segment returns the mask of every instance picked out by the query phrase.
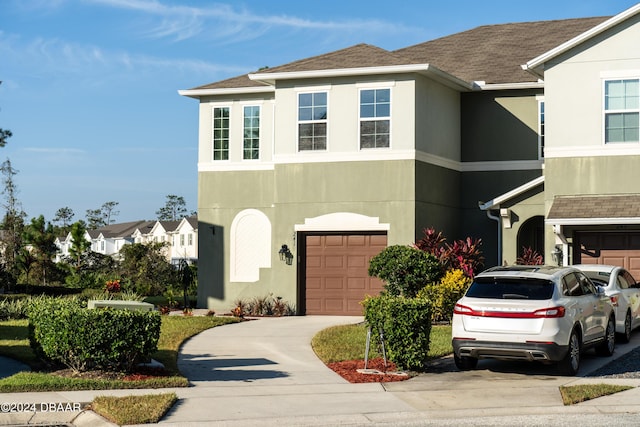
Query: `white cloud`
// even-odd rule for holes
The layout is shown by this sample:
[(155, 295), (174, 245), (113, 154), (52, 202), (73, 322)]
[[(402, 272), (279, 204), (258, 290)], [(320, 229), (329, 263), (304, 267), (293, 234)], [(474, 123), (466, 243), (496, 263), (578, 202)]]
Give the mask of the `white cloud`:
[(69, 42), (56, 38), (47, 39), (39, 38), (28, 41), (24, 41), (21, 37), (0, 32), (0, 56), (11, 67), (23, 69), (29, 69), (31, 74), (38, 75), (48, 74), (52, 72), (89, 75), (93, 72), (100, 73), (107, 71), (118, 71), (124, 68), (128, 70), (169, 70), (206, 75), (241, 73), (246, 71), (246, 66), (237, 66), (212, 63), (195, 59), (165, 58), (146, 55), (139, 55), (124, 51), (107, 50), (94, 45)]
[(239, 36), (241, 40), (258, 37), (269, 29), (304, 29), (324, 31), (339, 31), (347, 33), (355, 33), (363, 31), (370, 32), (374, 31), (382, 34), (395, 33), (406, 33), (417, 30), (406, 26), (375, 19), (363, 19), (332, 21), (311, 20), (288, 15), (258, 15), (246, 9), (238, 9), (228, 4), (218, 3), (211, 4), (207, 7), (198, 7), (169, 5), (156, 0), (85, 0), (92, 3), (104, 5), (108, 7), (131, 10), (160, 18), (160, 22), (145, 32), (152, 37), (173, 37), (178, 41), (188, 39), (202, 34), (205, 28), (216, 28), (208, 35), (220, 38), (232, 36)]

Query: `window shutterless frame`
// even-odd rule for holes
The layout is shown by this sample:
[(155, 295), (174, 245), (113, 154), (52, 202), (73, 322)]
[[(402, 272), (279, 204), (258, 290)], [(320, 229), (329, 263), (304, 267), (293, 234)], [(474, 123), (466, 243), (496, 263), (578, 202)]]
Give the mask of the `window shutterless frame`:
[(640, 78), (621, 78), (619, 79), (607, 79), (603, 81), (603, 130), (604, 134), (603, 139), (605, 144), (626, 143), (636, 143), (640, 142)]
[(261, 109), (259, 105), (244, 105), (243, 110), (243, 160), (258, 160), (260, 157), (259, 153), (260, 145), (260, 119)]
[(212, 134), (212, 161), (225, 161), (229, 160), (230, 120), (230, 116), (231, 108), (226, 106), (218, 106), (213, 107)]
[(359, 105), (359, 149), (390, 148), (391, 124), (391, 88), (361, 88), (358, 95)]
[(327, 149), (328, 121), (328, 92), (301, 92), (297, 94), (298, 99), (297, 114), (297, 141), (298, 151), (323, 151)]

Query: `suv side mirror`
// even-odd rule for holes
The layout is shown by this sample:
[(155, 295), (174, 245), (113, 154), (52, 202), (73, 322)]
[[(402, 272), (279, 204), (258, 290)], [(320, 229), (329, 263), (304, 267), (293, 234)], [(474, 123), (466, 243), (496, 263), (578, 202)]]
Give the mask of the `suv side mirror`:
[(596, 293), (598, 296), (602, 296), (605, 295), (605, 291), (603, 287), (598, 285), (596, 287)]

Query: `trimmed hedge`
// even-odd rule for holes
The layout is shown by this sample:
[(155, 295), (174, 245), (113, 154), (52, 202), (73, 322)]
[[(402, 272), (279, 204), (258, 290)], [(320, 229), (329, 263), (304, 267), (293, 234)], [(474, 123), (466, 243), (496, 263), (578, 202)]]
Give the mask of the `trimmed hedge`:
[(139, 363), (148, 361), (152, 353), (156, 351), (160, 332), (161, 318), (158, 312), (142, 312), (125, 310), (103, 309), (86, 309), (78, 299), (44, 298), (31, 304), (29, 311), (29, 332), (30, 344), (38, 356), (46, 360), (60, 363), (76, 371), (84, 371), (93, 369), (123, 371), (130, 371)]
[(418, 291), (431, 282), (438, 280), (442, 274), (441, 267), (437, 258), (428, 253), (410, 246), (393, 245), (386, 248), (378, 254), (371, 258), (368, 271), (369, 276), (376, 277), (385, 282), (384, 289), (391, 295), (398, 296), (415, 297)]
[(385, 347), (388, 357), (401, 369), (423, 371), (428, 360), (431, 326), (431, 303), (427, 299), (417, 298), (407, 298), (384, 293), (378, 296), (366, 298), (363, 303), (365, 311), (365, 319), (372, 330), (372, 336), (378, 336), (378, 332), (382, 329), (385, 341)]

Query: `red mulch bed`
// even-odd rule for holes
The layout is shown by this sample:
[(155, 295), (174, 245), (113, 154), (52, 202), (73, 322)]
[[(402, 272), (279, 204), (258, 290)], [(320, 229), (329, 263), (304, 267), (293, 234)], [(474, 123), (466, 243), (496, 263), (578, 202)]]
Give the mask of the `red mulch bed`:
[(365, 364), (363, 360), (354, 360), (330, 363), (326, 365), (335, 372), (351, 383), (389, 382), (402, 381), (409, 379), (411, 375), (401, 375), (391, 373), (397, 371), (397, 367), (393, 362), (387, 361), (387, 365), (385, 369), (383, 358), (368, 359), (367, 369), (374, 369), (383, 373), (381, 374), (368, 374), (357, 372), (358, 369), (364, 369)]

